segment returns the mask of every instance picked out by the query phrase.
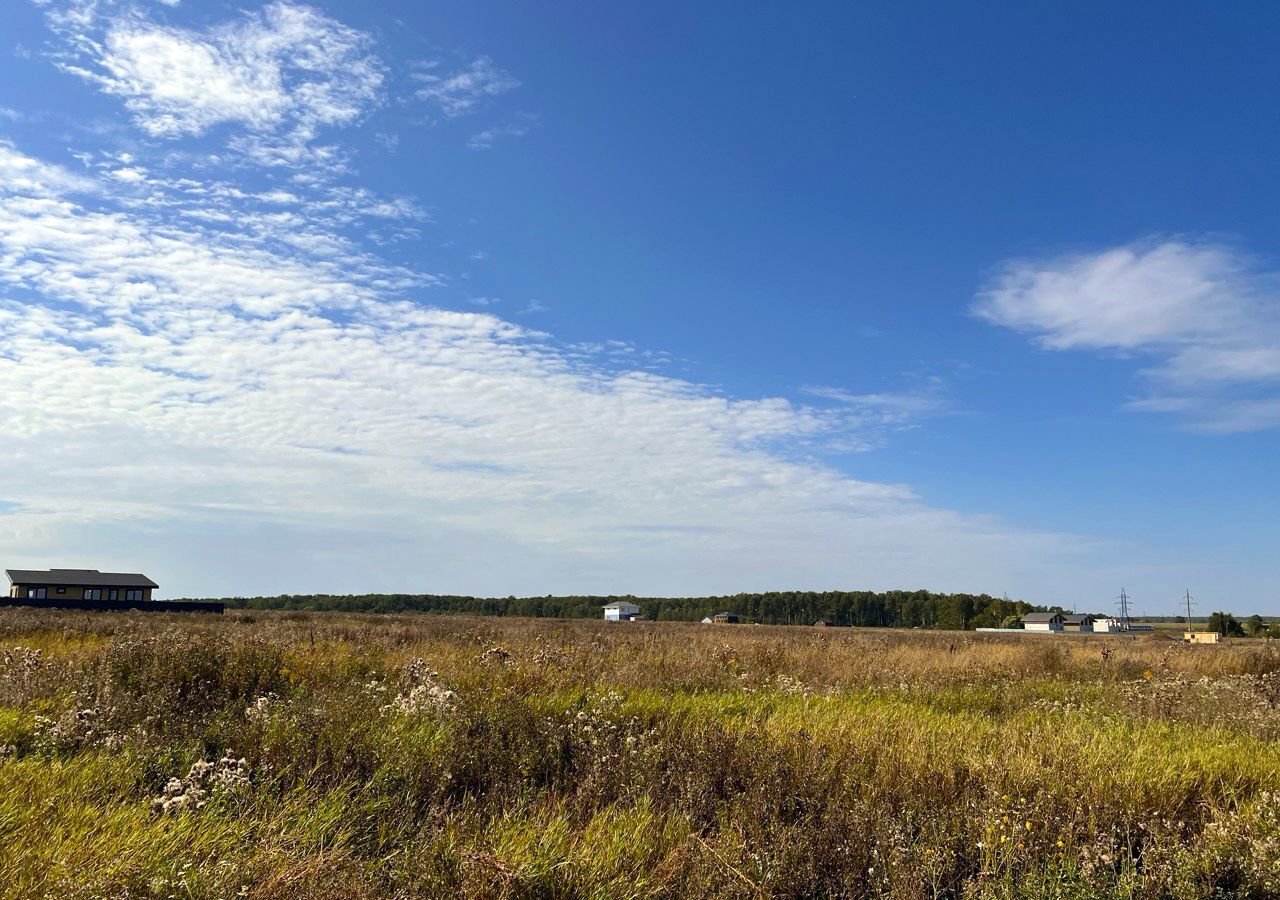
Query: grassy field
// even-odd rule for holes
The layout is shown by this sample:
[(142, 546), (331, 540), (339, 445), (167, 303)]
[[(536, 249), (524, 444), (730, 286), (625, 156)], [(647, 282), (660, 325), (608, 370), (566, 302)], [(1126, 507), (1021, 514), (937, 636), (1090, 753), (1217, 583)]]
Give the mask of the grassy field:
[(398, 898), (425, 897), (1277, 897), (1280, 883), (1280, 646), (1264, 640), (1185, 648), (1165, 638), (1019, 636), (828, 629), (285, 613), (192, 617), (0, 611), (0, 897)]

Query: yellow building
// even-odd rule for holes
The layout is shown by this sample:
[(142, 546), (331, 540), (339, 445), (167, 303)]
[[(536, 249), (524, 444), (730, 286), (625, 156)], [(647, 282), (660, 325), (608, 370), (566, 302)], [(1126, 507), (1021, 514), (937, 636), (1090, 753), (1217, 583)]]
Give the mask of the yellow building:
[(1216, 632), (1196, 632), (1188, 631), (1184, 633), (1184, 642), (1192, 644), (1214, 644), (1220, 642), (1221, 638), (1220, 634)]

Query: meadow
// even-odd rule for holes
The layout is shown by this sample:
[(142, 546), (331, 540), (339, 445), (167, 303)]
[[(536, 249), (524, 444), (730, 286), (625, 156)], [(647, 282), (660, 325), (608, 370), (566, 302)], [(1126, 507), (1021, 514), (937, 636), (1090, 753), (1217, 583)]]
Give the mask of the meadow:
[(0, 898), (413, 898), (868, 897), (914, 898), (1280, 897), (1280, 644), (1265, 639), (1186, 648), (1163, 635), (1070, 637), (822, 628), (236, 611), (223, 616), (100, 614), (0, 609)]

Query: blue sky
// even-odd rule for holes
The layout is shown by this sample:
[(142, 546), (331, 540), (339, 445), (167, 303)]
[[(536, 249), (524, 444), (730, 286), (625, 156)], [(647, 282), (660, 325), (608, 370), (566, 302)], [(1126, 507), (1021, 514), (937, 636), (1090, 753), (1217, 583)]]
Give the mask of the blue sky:
[(1170, 612), (1187, 586), (1209, 607), (1280, 613), (1275, 567), (1280, 369), (1277, 175), (1267, 159), (1278, 119), (1270, 41), (1280, 15), (1268, 5), (1140, 4), (808, 5), (415, 3), (22, 0), (0, 6), (0, 423), (0, 545), (7, 565), (146, 569), (172, 594), (393, 590), (506, 594), (914, 587), (988, 592), (1091, 609), (1107, 609), (1123, 585), (1145, 611)]

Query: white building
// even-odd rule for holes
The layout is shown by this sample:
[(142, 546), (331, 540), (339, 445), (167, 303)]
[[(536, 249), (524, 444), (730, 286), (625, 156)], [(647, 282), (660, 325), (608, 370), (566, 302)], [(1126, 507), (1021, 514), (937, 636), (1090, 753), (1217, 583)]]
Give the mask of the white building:
[(632, 621), (640, 617), (640, 606), (626, 601), (615, 601), (603, 607), (604, 611), (604, 621)]
[(1048, 613), (1032, 613), (1022, 616), (1022, 622), (1024, 630), (1034, 632), (1062, 632), (1064, 628), (1064, 618), (1062, 613), (1052, 612)]
[(1103, 617), (1095, 619), (1093, 626), (1094, 632), (1109, 633), (1118, 633), (1122, 631), (1121, 624), (1119, 620), (1113, 617)]

